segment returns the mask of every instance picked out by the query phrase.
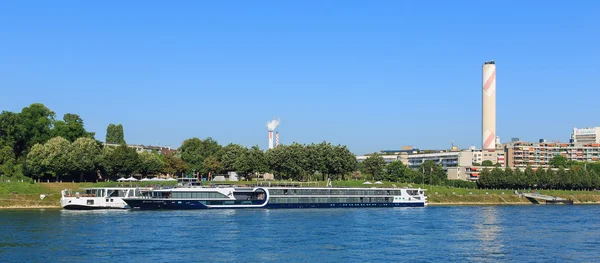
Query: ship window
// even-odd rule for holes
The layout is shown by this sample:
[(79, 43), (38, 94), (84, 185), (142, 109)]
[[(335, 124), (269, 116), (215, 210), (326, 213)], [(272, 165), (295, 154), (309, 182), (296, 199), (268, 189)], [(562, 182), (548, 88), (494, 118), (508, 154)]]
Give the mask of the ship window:
[(272, 189), (268, 191), (273, 195), (283, 195), (283, 190), (281, 189)]
[(87, 201), (87, 205), (94, 205), (94, 200), (90, 199), (88, 200)]

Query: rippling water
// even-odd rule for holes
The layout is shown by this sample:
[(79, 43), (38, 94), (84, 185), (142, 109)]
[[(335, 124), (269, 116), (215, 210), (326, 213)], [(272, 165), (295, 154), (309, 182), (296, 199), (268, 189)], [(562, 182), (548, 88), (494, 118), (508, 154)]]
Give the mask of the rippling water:
[(600, 258), (600, 206), (541, 206), (485, 206), (406, 208), (309, 209), (253, 210), (142, 211), (0, 210), (0, 262), (163, 262), (405, 262), (533, 262), (598, 262)]

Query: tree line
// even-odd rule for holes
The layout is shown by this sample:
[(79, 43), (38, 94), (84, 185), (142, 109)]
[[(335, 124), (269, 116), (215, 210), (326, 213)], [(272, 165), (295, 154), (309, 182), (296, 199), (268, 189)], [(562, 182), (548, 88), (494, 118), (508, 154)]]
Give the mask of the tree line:
[(480, 172), (478, 183), (480, 188), (497, 189), (548, 189), (571, 190), (591, 190), (600, 188), (600, 163), (582, 163), (571, 161), (567, 161), (565, 157), (559, 155), (553, 158), (548, 169), (542, 168), (534, 169), (530, 166), (526, 167), (523, 172), (519, 169), (502, 168), (484, 169)]
[(62, 119), (57, 119), (54, 112), (42, 104), (34, 103), (18, 112), (3, 111), (0, 115), (0, 173), (7, 177), (18, 177), (27, 176), (31, 178), (42, 179), (56, 178), (58, 180), (66, 179), (95, 180), (113, 176), (126, 176), (134, 173), (144, 175), (163, 173), (180, 174), (187, 171), (187, 166), (180, 157), (170, 154), (162, 155), (157, 152), (144, 152), (138, 153), (135, 149), (126, 146), (124, 137), (123, 126), (111, 124), (107, 127), (106, 142), (119, 145), (110, 147), (95, 139), (95, 133), (86, 131), (83, 120), (79, 115), (71, 113), (64, 114)]
[(356, 167), (356, 160), (353, 154), (344, 146), (325, 142), (318, 144), (305, 145), (297, 143), (282, 145), (264, 152), (257, 146), (247, 148), (238, 144), (230, 144), (223, 147), (211, 138), (204, 139), (192, 138), (184, 141), (179, 150), (182, 158), (189, 166), (193, 173), (202, 175), (217, 174), (233, 171), (247, 178), (251, 178), (258, 174), (273, 173), (275, 179), (304, 181), (311, 180), (322, 180), (338, 178), (343, 179), (345, 175), (350, 174)]
[(256, 145), (250, 148), (237, 144), (230, 144), (223, 146), (210, 137), (205, 139), (193, 138), (185, 140), (177, 153), (139, 152), (126, 145), (123, 126), (119, 124), (110, 124), (107, 128), (105, 144), (95, 139), (95, 133), (86, 131), (83, 120), (78, 114), (66, 113), (61, 121), (56, 118), (55, 113), (42, 104), (35, 102), (18, 113), (3, 111), (0, 115), (0, 171), (7, 176), (26, 176), (37, 179), (76, 180), (100, 180), (118, 176), (166, 174), (181, 176), (195, 176), (206, 177), (233, 171), (249, 179), (259, 174), (272, 173), (276, 179), (287, 180), (322, 180), (338, 178), (344, 179), (357, 168), (355, 157), (345, 146), (326, 143), (305, 145), (296, 143), (289, 145), (282, 145), (264, 152)]

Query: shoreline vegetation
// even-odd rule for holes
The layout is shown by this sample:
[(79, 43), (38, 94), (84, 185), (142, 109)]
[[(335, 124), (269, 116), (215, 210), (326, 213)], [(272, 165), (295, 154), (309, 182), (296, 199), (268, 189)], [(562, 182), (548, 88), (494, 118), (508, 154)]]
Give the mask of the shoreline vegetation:
[[(89, 183), (76, 183), (66, 182), (40, 183), (15, 182), (11, 183), (0, 183), (0, 209), (4, 210), (17, 209), (60, 209), (60, 191), (64, 189), (79, 189), (91, 187), (111, 187), (122, 186), (126, 187), (137, 186), (141, 187), (155, 185), (157, 183), (123, 183), (111, 182)], [(469, 206), (492, 205), (533, 205), (528, 199), (515, 194), (515, 190), (499, 190), (473, 189), (431, 185), (412, 184), (389, 182), (384, 182), (376, 187), (406, 187), (425, 188), (429, 206)], [(600, 192), (594, 191), (548, 190), (535, 190), (540, 193), (570, 199), (576, 204), (600, 204)], [(266, 181), (238, 181), (236, 182), (211, 182), (214, 184), (244, 186), (263, 186), (290, 185), (298, 185), (316, 187), (325, 187), (325, 183), (320, 181), (314, 182)], [(374, 187), (373, 185), (363, 185), (363, 180), (349, 180), (347, 181), (332, 181), (332, 187), (360, 187), (367, 188)], [(162, 186), (174, 186), (174, 183), (168, 184), (163, 182)], [(519, 192), (529, 192), (532, 190), (528, 189)], [(44, 199), (39, 198), (41, 194), (45, 195)], [(546, 203), (540, 200), (540, 204), (544, 205)]]

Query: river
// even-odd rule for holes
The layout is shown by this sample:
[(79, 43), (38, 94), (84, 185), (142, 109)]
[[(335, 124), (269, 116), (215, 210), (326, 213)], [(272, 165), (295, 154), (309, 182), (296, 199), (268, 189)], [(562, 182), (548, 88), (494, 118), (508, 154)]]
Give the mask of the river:
[(564, 206), (540, 205), (536, 206), (446, 206), (419, 208), (389, 208), (241, 210), (153, 211), (71, 211), (54, 209), (38, 210), (0, 210), (0, 262), (259, 262), (504, 262), (597, 262), (600, 258), (600, 206), (586, 205)]

